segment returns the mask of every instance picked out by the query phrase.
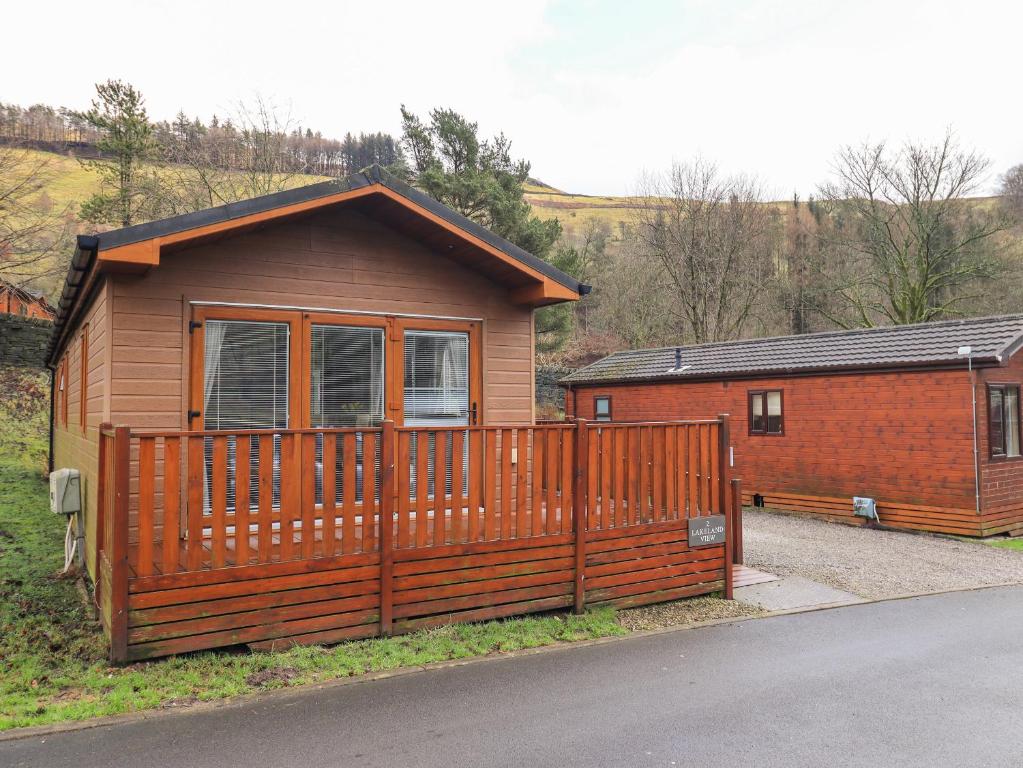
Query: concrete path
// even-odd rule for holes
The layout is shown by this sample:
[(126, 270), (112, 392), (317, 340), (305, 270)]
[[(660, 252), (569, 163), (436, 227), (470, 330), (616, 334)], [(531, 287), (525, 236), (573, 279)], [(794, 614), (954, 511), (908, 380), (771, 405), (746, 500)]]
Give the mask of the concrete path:
[(736, 588), (733, 593), (735, 599), (748, 604), (756, 605), (769, 611), (791, 610), (812, 607), (846, 605), (865, 602), (863, 598), (849, 592), (839, 590), (799, 576), (788, 576), (774, 581)]
[(1023, 752), (1023, 586), (860, 605), (732, 623), (430, 671), (371, 683), (263, 698), (247, 704), (45, 737), (0, 743), (0, 765), (88, 768), (171, 768), (415, 766), (424, 768), (558, 766), (830, 766), (1018, 766)]

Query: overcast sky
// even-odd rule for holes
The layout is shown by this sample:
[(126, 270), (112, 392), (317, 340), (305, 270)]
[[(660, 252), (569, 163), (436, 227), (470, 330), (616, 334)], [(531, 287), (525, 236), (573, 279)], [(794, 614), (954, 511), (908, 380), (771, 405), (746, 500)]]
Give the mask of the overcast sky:
[(483, 133), (506, 132), (517, 155), (530, 159), (536, 177), (570, 192), (623, 195), (635, 189), (640, 174), (700, 155), (726, 170), (757, 174), (774, 196), (805, 195), (826, 178), (837, 147), (866, 139), (936, 138), (951, 126), (965, 145), (979, 149), (993, 162), (988, 190), (1007, 167), (1023, 161), (1020, 32), (1023, 27), (1023, 3), (1016, 1), (825, 0), (634, 2), (442, 2), (279, 2), (49, 0), (6, 4), (2, 11), (6, 70), (0, 82), (0, 101), (85, 107), (98, 80), (122, 77), (143, 91), (153, 119), (171, 118), (180, 109), (203, 118), (230, 113), (238, 101), (266, 96), (302, 124), (339, 138), (347, 131), (400, 131), (400, 103), (421, 112), (447, 105), (478, 121)]

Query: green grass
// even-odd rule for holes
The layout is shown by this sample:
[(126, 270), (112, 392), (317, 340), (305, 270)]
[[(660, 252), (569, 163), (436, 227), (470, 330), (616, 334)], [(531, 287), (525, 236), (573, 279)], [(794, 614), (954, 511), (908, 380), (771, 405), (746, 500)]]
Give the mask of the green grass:
[(105, 644), (90, 609), (84, 606), (74, 581), (57, 577), (62, 564), (63, 519), (49, 512), (44, 478), (47, 416), (46, 377), (0, 370), (0, 647), (0, 730), (207, 701), (271, 688), (319, 682), (370, 672), (627, 633), (610, 609), (594, 610), (582, 616), (552, 614), (474, 624), (455, 625), (393, 638), (356, 641), (332, 647), (298, 647), (268, 655), (228, 651), (198, 653), (116, 668), (105, 662)]
[(1023, 538), (1018, 538), (1006, 539), (1001, 539), (991, 540), (984, 542), (991, 546), (999, 548), (1019, 551), (1023, 551)]

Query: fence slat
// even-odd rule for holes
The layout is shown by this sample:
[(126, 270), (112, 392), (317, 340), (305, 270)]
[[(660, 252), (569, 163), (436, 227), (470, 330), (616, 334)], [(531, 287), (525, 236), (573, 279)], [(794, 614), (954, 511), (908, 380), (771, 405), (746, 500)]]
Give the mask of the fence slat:
[(619, 527), (627, 524), (626, 508), (627, 502), (627, 493), (625, 486), (626, 467), (628, 458), (627, 451), (627, 431), (623, 428), (619, 427), (614, 429), (613, 446), (613, 470), (614, 526)]
[(434, 507), (433, 546), (443, 546), (446, 542), (446, 476), (448, 467), (445, 454), (449, 432), (437, 430), (434, 434)]
[(560, 503), (561, 533), (571, 533), (573, 529), (573, 520), (574, 476), (575, 458), (574, 431), (559, 430), (561, 441)]
[(543, 499), (542, 501), (544, 457), (545, 433), (541, 428), (533, 428), (532, 433), (531, 489), (531, 517), (532, 523), (531, 528), (533, 535), (542, 535), (544, 530)]
[(545, 533), (549, 535), (559, 532), (560, 526), (558, 519), (557, 479), (559, 471), (560, 457), (560, 430), (545, 429), (546, 435), (546, 470), (545, 474), (546, 492), (546, 522)]
[(701, 433), (701, 466), (700, 470), (701, 484), (701, 514), (705, 515), (710, 513), (712, 504), (710, 475), (710, 455), (712, 450), (711, 429), (709, 425), (702, 425), (700, 429)]
[(234, 560), (236, 565), (246, 565), (249, 561), (250, 511), (250, 498), (251, 464), (250, 458), (251, 438), (243, 437), (236, 438), (235, 453), (235, 532), (234, 536), (235, 548)]
[(376, 433), (366, 432), (362, 434), (363, 439), (362, 516), (362, 551), (367, 552), (376, 550), (376, 534), (377, 520), (375, 499), (376, 495)]
[(479, 518), (481, 495), (481, 490), (484, 486), (484, 473), (482, 443), (483, 433), (479, 431), (471, 431), (469, 435), (469, 460), (468, 519), (468, 542), (475, 542), (479, 540)]
[(258, 512), (257, 551), (258, 561), (265, 564), (272, 560), (273, 548), (272, 510), (273, 504), (273, 454), (274, 450), (273, 437), (269, 435), (261, 435), (258, 439)]
[(494, 540), (497, 534), (496, 513), (497, 434), (497, 430), (487, 430), (482, 433), (486, 441), (485, 450), (485, 458), (484, 481), (485, 485), (484, 498), (484, 540)]
[(588, 436), (587, 447), (588, 454), (587, 459), (589, 470), (587, 480), (588, 514), (588, 528), (597, 529), (601, 528), (599, 515), (600, 511), (599, 506), (600, 501), (598, 489), (599, 477), (599, 431), (595, 428), (591, 428)]
[(298, 453), (300, 446), (297, 435), (290, 433), (281, 436), (280, 482), (281, 492), (280, 515), (280, 557), (282, 561), (289, 560), (293, 558), (294, 532), (294, 523), (298, 498), (300, 493), (298, 471)]
[(700, 513), (699, 478), (700, 455), (699, 438), (700, 427), (689, 426), (688, 432), (687, 472), (689, 481), (688, 500), (689, 504), (688, 511), (688, 517), (697, 517)]
[(670, 425), (665, 428), (664, 443), (664, 512), (666, 521), (678, 519), (676, 493), (676, 460), (675, 456), (676, 436), (676, 428)]
[(163, 538), (162, 573), (176, 573), (179, 567), (180, 530), (180, 438), (169, 437), (164, 439), (164, 483), (163, 506)]
[(203, 545), (202, 541), (204, 508), (203, 489), (204, 459), (204, 439), (200, 437), (188, 438), (187, 451), (187, 493), (186, 528), (188, 537), (186, 554), (188, 570), (194, 571), (202, 569)]
[(300, 467), (300, 512), (298, 516), (301, 520), (300, 541), (300, 550), (302, 559), (311, 559), (315, 553), (315, 450), (316, 434), (302, 434), (301, 439), (301, 449), (302, 461)]
[(529, 429), (521, 426), (517, 431), (516, 438), (516, 487), (515, 502), (517, 510), (515, 535), (520, 538), (530, 535), (531, 520), (528, 499), (528, 461)]
[(227, 436), (215, 436), (213, 440), (212, 463), (211, 471), (212, 481), (210, 494), (211, 498), (212, 517), (211, 524), (211, 568), (222, 568), (226, 563), (226, 516), (227, 494)]
[(612, 446), (612, 430), (603, 426), (600, 430), (599, 451), (600, 497), (600, 526), (605, 529), (611, 527), (612, 523), (611, 510), (611, 492), (612, 472), (611, 468)]
[(416, 494), (415, 538), (417, 547), (425, 547), (428, 542), (429, 527), (428, 518), (429, 459), (428, 452), (429, 448), (428, 433), (424, 431), (415, 432), (416, 439)]
[(155, 532), (154, 509), (156, 460), (155, 453), (155, 438), (143, 437), (139, 442), (138, 470), (139, 474), (138, 505), (138, 550), (137, 573), (141, 576), (152, 575), (154, 566), (153, 560)]
[(652, 522), (658, 522), (664, 520), (664, 468), (665, 436), (663, 427), (651, 428), (651, 439), (652, 507)]
[(452, 476), (451, 513), (451, 543), (461, 543), (463, 539), (463, 528), (462, 524), (464, 492), (464, 459), (465, 455), (464, 434), (461, 430), (454, 430), (451, 434), (451, 451), (452, 461), (451, 472)]
[(322, 543), (321, 550), (324, 557), (333, 557), (336, 551), (336, 449), (337, 445), (336, 434), (327, 433), (323, 435), (322, 460), (322, 479), (321, 483), (322, 503)]
[[(397, 548), (407, 548), (410, 544), (411, 462), (410, 449), (411, 435), (405, 431), (397, 434), (398, 444), (398, 451), (397, 462), (395, 466), (397, 494)], [(387, 462), (387, 456), (382, 453), (382, 461)]]
[[(355, 433), (345, 433), (342, 439), (342, 505), (343, 509), (342, 526), (342, 554), (349, 554), (356, 551), (356, 504), (357, 482), (357, 459), (356, 454), (357, 442)], [(362, 471), (365, 472), (365, 464)]]
[(500, 504), (501, 516), (500, 535), (502, 539), (508, 539), (512, 537), (513, 521), (515, 514), (512, 495), (513, 479), (512, 474), (512, 429), (503, 429), (501, 433), (501, 499)]

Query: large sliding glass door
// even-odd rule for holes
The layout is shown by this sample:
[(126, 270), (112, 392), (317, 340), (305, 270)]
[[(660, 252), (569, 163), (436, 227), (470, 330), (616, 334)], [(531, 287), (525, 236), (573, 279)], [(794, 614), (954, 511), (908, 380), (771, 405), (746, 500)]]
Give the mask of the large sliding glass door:
[[(447, 429), (472, 426), (480, 421), (481, 355), (479, 322), (388, 316), (359, 316), (337, 313), (208, 306), (197, 306), (193, 312), (189, 427), (225, 431), (302, 428), (372, 428), (389, 418), (401, 425)], [(356, 446), (355, 498), (361, 502), (363, 467), (373, 472), (380, 465), (379, 442), (376, 456), (363, 458), (361, 433)], [(323, 434), (316, 436), (315, 456), (301, 456), (302, 464), (316, 467), (316, 504), (323, 503)], [(253, 506), (258, 505), (258, 439), (250, 439), (249, 498)], [(274, 438), (273, 503), (280, 505), (281, 440)], [(336, 465), (335, 502), (343, 502), (343, 478), (352, 475)], [(206, 438), (206, 499), (210, 497), (212, 438)], [(228, 440), (229, 483), (234, 483), (236, 437)], [(428, 446), (431, 478), (434, 458), (434, 437)], [(234, 507), (234, 486), (228, 489), (229, 504)]]

